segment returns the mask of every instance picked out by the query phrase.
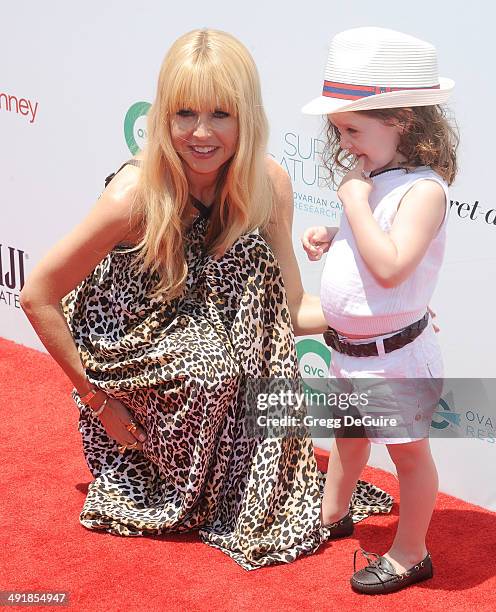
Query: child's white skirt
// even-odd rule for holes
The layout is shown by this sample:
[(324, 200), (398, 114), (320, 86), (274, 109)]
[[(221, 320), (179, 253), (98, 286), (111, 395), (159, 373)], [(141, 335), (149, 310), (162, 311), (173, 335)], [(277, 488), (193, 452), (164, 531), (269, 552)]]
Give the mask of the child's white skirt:
[(332, 351), (330, 370), (331, 384), (335, 392), (346, 393), (361, 393), (362, 401), (343, 410), (334, 411), (334, 416), (340, 419), (342, 426), (336, 433), (337, 437), (354, 437), (367, 436), (373, 443), (390, 444), (411, 442), (428, 437), (433, 414), (441, 397), (443, 382), (443, 366), (441, 352), (431, 323), (415, 340), (403, 347), (386, 354), (381, 341), (395, 334), (393, 333), (364, 340), (346, 340), (354, 344), (377, 341), (379, 355), (370, 357), (355, 357)]

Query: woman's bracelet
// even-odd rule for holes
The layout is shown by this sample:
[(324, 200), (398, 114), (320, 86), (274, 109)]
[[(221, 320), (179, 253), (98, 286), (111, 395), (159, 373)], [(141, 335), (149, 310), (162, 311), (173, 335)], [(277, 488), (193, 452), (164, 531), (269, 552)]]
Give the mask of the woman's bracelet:
[(104, 410), (107, 404), (109, 398), (106, 394), (104, 401), (99, 407), (95, 408), (89, 404), (89, 401), (92, 400), (101, 389), (96, 388), (92, 388), (85, 396), (80, 399), (82, 403), (89, 406), (92, 410), (95, 416), (99, 416)]
[(88, 404), (88, 402), (96, 396), (96, 394), (101, 390), (97, 388), (91, 388), (89, 392), (83, 397), (80, 396), (81, 402), (84, 404)]
[(104, 410), (106, 406), (109, 399), (109, 398), (110, 397), (106, 396), (103, 402), (100, 407), (99, 407), (95, 410), (92, 409), (95, 416), (99, 416)]

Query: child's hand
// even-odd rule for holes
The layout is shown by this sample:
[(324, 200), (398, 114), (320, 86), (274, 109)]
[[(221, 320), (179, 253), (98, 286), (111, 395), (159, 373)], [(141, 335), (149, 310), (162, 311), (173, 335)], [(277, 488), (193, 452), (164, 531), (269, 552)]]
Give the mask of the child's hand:
[(301, 239), (302, 245), (308, 257), (312, 261), (320, 260), (322, 254), (329, 250), (335, 232), (331, 231), (335, 228), (328, 228), (324, 226), (315, 226), (306, 229)]
[(372, 188), (373, 183), (371, 179), (366, 176), (364, 169), (364, 162), (363, 157), (359, 157), (356, 166), (344, 176), (339, 187), (337, 194), (339, 198), (345, 207), (353, 205), (353, 202), (360, 201), (368, 201)]

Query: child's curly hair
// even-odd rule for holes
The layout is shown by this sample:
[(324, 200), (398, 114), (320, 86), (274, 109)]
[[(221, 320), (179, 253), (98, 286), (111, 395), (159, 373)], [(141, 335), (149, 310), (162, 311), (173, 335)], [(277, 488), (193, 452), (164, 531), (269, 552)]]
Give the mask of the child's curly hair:
[[(459, 135), (456, 123), (452, 117), (448, 117), (447, 109), (438, 105), (359, 111), (353, 111), (364, 115), (382, 120), (385, 124), (403, 126), (405, 131), (400, 135), (400, 140), (397, 151), (406, 157), (405, 166), (429, 166), (441, 176), (450, 186), (457, 173), (456, 153), (459, 142)], [(338, 185), (338, 178), (353, 167), (356, 161), (354, 157), (340, 149), (340, 134), (336, 127), (328, 119), (326, 131), (326, 144), (323, 154), (323, 161), (329, 171), (331, 180), (334, 185)]]

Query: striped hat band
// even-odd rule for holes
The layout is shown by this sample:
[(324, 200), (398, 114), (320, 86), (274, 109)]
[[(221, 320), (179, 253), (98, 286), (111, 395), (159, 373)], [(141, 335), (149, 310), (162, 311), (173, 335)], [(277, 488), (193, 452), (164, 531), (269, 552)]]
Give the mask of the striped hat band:
[(337, 98), (345, 100), (356, 100), (370, 96), (397, 91), (412, 90), (439, 89), (439, 84), (427, 87), (395, 87), (364, 85), (359, 85), (335, 82), (325, 80), (322, 93), (323, 96), (328, 97)]

